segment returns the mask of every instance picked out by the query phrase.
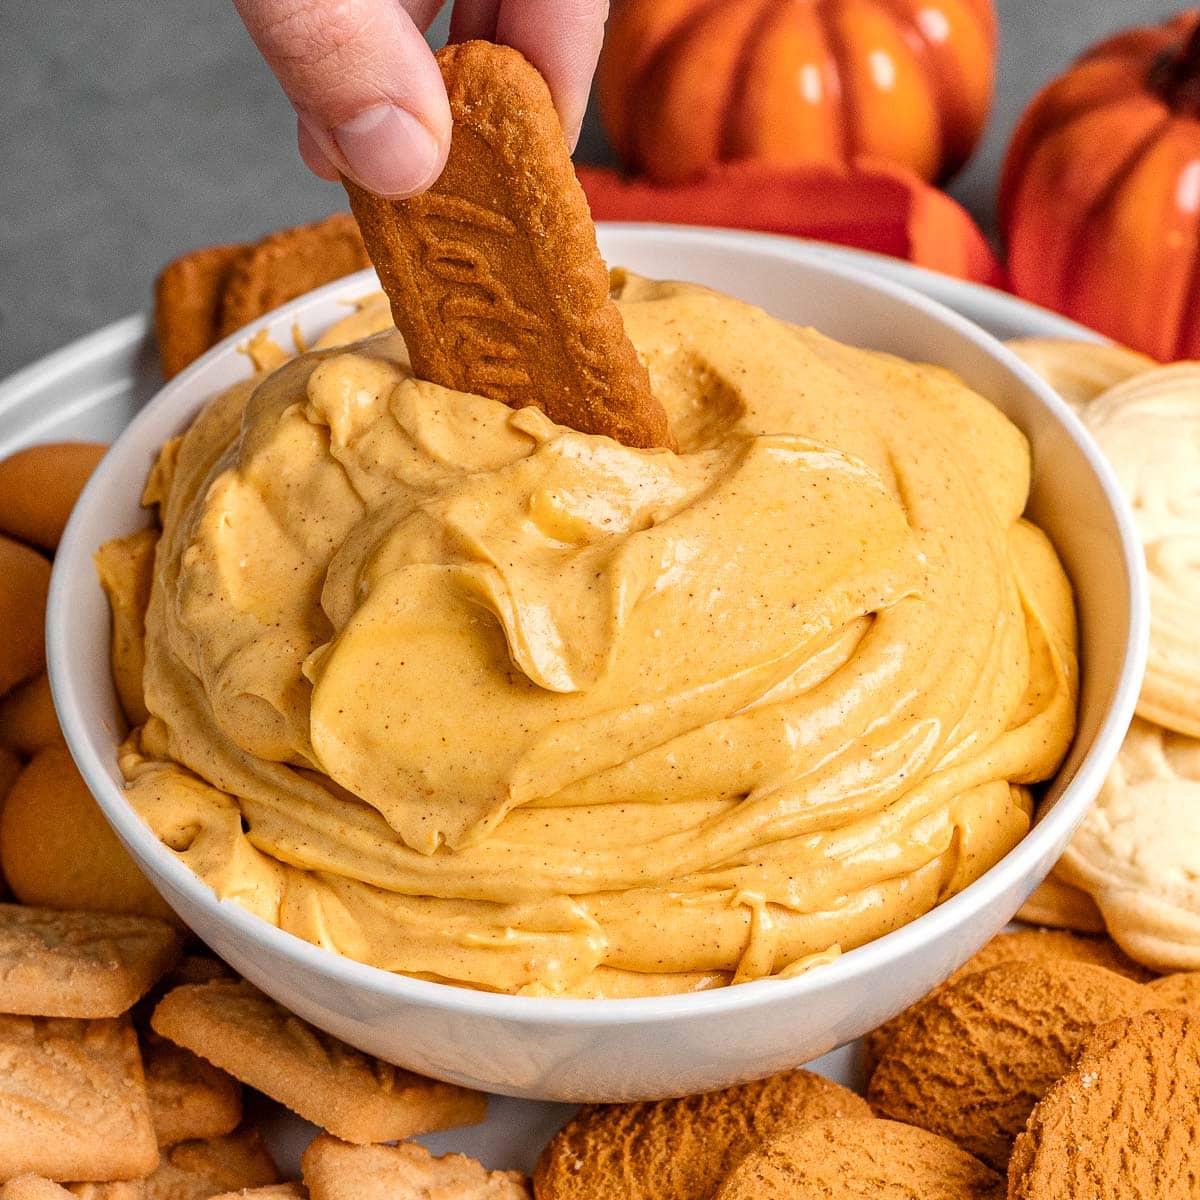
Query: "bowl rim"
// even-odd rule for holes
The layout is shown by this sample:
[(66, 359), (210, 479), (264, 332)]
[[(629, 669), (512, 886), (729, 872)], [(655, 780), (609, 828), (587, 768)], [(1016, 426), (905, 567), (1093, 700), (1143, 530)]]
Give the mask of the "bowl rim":
[(398, 1003), (531, 1025), (547, 1024), (602, 1026), (734, 1013), (766, 1001), (787, 1001), (835, 990), (927, 948), (1021, 881), (1034, 861), (1079, 822), (1112, 764), (1134, 712), (1148, 649), (1149, 605), (1146, 567), (1134, 520), (1112, 470), (1074, 411), (1004, 344), (965, 316), (901, 283), (875, 276), (867, 267), (836, 261), (818, 245), (779, 235), (696, 226), (600, 222), (599, 237), (623, 235), (679, 248), (703, 249), (717, 243), (729, 248), (768, 253), (882, 293), (950, 329), (995, 359), (1031, 391), (1084, 456), (1115, 518), (1129, 590), (1129, 630), (1117, 682), (1092, 744), (1056, 803), (1005, 856), (960, 892), (911, 921), (812, 970), (790, 978), (766, 978), (704, 991), (642, 997), (595, 999), (511, 995), (419, 979), (362, 963), (304, 940), (247, 911), (232, 900), (222, 900), (158, 839), (111, 779), (97, 747), (102, 731), (89, 727), (74, 689), (73, 622), (69, 594), (82, 569), (90, 571), (95, 546), (83, 544), (85, 517), (110, 488), (140, 428), (177, 407), (177, 397), (222, 354), (299, 311), (359, 297), (380, 286), (371, 268), (321, 287), (261, 317), (217, 344), (167, 383), (142, 408), (116, 440), (82, 492), (61, 539), (52, 574), (47, 610), (47, 665), (56, 709), (68, 747), (97, 804), (136, 860), (146, 860), (191, 904), (206, 911), (249, 945), (259, 944), (300, 969)]

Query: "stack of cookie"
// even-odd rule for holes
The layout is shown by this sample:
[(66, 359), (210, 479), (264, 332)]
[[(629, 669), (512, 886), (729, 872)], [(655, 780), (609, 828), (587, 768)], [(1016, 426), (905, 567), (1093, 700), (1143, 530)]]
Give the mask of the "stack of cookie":
[(521, 1180), (454, 1155), (437, 1160), (415, 1144), (381, 1150), (371, 1144), (483, 1120), (487, 1100), (480, 1094), (413, 1075), (359, 1053), (282, 1010), (194, 943), (121, 845), (76, 770), (59, 729), (46, 677), (43, 630), (50, 561), (74, 502), (105, 446), (68, 443), (33, 447), (0, 463), (0, 626), (8, 635), (0, 651), (0, 857), (5, 893), (17, 901), (0, 905), (0, 1198), (20, 1200), (72, 1195), (101, 1200), (196, 1200), (237, 1194), (272, 1200), (307, 1195), (300, 1183), (283, 1183), (258, 1129), (243, 1120), (243, 1084), (256, 1088), (330, 1132), (314, 1141), (304, 1163), (315, 1200), (370, 1197), (368, 1178), (386, 1194), (424, 1195), (441, 1187), (503, 1198), (527, 1195)]
[(1029, 339), (1012, 343), (1012, 348), (1070, 402), (1099, 442), (1132, 506), (1146, 554), (1151, 596), (1150, 655), (1137, 713), (1113, 771), (1062, 859), (1019, 915), (1031, 921), (1087, 932), (1107, 931), (1133, 957), (1159, 971), (1200, 970), (1200, 636), (1200, 363), (1161, 365), (1124, 348), (1061, 340)]
[(278, 230), (257, 241), (204, 247), (184, 254), (167, 265), (157, 279), (155, 293), (155, 324), (163, 376), (170, 379), (220, 340), (273, 309), (320, 286), (371, 265), (357, 225), (349, 213), (337, 213), (312, 224)]

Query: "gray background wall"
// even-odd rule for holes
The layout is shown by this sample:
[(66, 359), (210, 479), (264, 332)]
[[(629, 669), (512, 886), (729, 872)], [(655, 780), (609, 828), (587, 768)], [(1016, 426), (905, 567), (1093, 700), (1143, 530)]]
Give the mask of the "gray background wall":
[[(248, 238), (279, 226), (315, 218), (343, 204), (340, 189), (309, 176), (296, 154), (290, 110), (226, 0), (0, 0), (0, 237), (0, 376), (111, 320), (147, 305), (153, 276), (165, 260), (195, 245)], [(1117, 27), (1163, 18), (1183, 5), (1157, 0), (998, 0), (1003, 41), (999, 88), (990, 129), (975, 159), (951, 190), (989, 228), (998, 169), (1013, 124), (1030, 95), (1088, 43)], [(590, 116), (580, 147), (581, 161), (609, 161), (603, 134)], [(444, 40), (444, 18), (429, 35)]]

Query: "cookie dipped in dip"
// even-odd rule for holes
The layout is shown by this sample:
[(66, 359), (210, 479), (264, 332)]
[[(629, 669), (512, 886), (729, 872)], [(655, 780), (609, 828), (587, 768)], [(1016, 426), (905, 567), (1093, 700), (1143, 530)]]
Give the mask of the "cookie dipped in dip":
[(371, 305), (317, 348), (215, 398), (183, 437), (165, 446), (145, 493), (160, 518), (158, 543), (139, 535), (149, 597), (142, 638), (121, 638), (124, 655), (144, 654), (145, 719), (121, 754), (130, 800), (153, 829), (218, 895), (311, 942), (391, 971), (500, 992), (593, 997), (683, 991), (804, 970), (914, 919), (985, 872), (1029, 830), (1035, 784), (1054, 774), (1073, 735), (1078, 684), (1071, 589), (1049, 540), (1023, 517), (1031, 467), (1026, 439), (997, 409), (946, 371), (839, 344), (705, 288), (616, 276), (622, 321), (667, 412), (679, 450), (633, 448), (554, 424), (542, 414), (416, 380), (383, 305)]

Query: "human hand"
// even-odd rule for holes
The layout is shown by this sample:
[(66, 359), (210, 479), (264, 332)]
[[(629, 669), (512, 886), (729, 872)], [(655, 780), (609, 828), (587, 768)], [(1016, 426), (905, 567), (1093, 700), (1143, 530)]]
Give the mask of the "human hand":
[[(441, 74), (422, 34), (444, 5), (444, 0), (233, 0), (250, 34), (297, 112), (299, 150), (308, 167), (321, 178), (337, 181), (340, 172), (381, 195), (400, 197), (421, 192), (436, 180), (444, 164), (450, 140), (451, 119)], [(570, 144), (577, 139), (603, 35), (608, 0), (455, 0), (451, 26), (451, 41), (483, 38), (519, 49), (545, 76)]]

